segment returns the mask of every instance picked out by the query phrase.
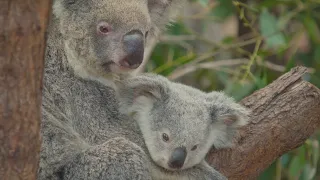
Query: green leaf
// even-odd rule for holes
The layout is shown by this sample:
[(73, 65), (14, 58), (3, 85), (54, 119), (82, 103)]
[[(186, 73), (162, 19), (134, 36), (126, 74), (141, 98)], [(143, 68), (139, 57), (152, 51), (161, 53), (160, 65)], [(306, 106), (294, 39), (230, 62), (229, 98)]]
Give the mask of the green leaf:
[(310, 164), (305, 164), (305, 165), (304, 169), (302, 173), (302, 178), (300, 179), (307, 180), (312, 180), (315, 176), (316, 172), (316, 168), (311, 166)]
[(289, 154), (285, 154), (283, 155), (282, 155), (280, 159), (281, 159), (282, 166), (286, 167), (288, 164), (290, 159)]
[(224, 44), (229, 45), (234, 43), (236, 39), (236, 38), (232, 36), (228, 36), (224, 38), (220, 41)]
[(235, 8), (233, 4), (232, 0), (217, 0), (219, 4), (214, 8), (212, 10), (211, 15), (216, 17), (222, 20), (223, 20), (231, 15), (235, 12)]
[(265, 172), (261, 173), (258, 179), (261, 180), (270, 180), (274, 179), (275, 174), (276, 170), (276, 161), (274, 162), (265, 170), (263, 171)]
[(285, 5), (294, 4), (294, 1), (290, 0), (265, 0), (257, 5), (259, 6), (257, 7), (262, 8), (270, 8), (275, 7), (281, 5)]
[(319, 156), (319, 143), (317, 140), (309, 139), (305, 141), (305, 147), (307, 148), (309, 156), (308, 161), (305, 165), (302, 175), (303, 180), (311, 180), (315, 177), (317, 169), (317, 167)]
[(255, 85), (256, 85), (258, 89), (260, 89), (266, 86), (267, 84), (267, 73), (266, 75), (265, 71), (262, 72), (262, 77), (256, 76), (252, 77), (254, 78)]
[(295, 57), (291, 57), (287, 63), (285, 67), (285, 72), (286, 72), (290, 71), (294, 66), (295, 68)]
[(241, 83), (238, 81), (231, 81), (230, 79), (226, 81), (226, 85), (224, 90), (226, 94), (231, 95), (238, 101), (239, 100), (240, 100), (251, 93), (254, 89), (255, 85), (251, 83), (247, 83), (245, 84)]
[(292, 160), (289, 167), (289, 173), (290, 177), (295, 178), (295, 177), (299, 177), (300, 173), (300, 171), (303, 167), (303, 164), (300, 163), (300, 158), (298, 156), (294, 156)]
[(306, 147), (302, 146), (298, 149), (298, 153), (297, 155), (293, 157), (292, 161), (290, 162), (289, 169), (289, 175), (292, 179), (296, 179), (296, 178), (300, 177), (301, 174), (304, 168), (305, 162), (306, 164), (305, 153), (305, 148)]
[(266, 46), (269, 48), (278, 48), (286, 45), (286, 42), (285, 38), (283, 34), (278, 27), (278, 25), (276, 17), (269, 13), (270, 12), (266, 9), (263, 9), (262, 13), (261, 13), (259, 18), (260, 20), (260, 30), (263, 37), (265, 38), (266, 42)]
[(315, 62), (320, 63), (320, 44), (316, 46), (314, 50), (314, 57), (313, 58)]
[(199, 0), (199, 3), (203, 6), (207, 6), (209, 2), (209, 0)]
[(320, 44), (320, 31), (318, 26), (314, 18), (313, 18), (308, 15), (306, 16), (304, 16), (303, 21), (304, 25), (307, 30), (310, 37), (312, 41), (318, 44)]
[(317, 140), (313, 140), (312, 142), (311, 140), (312, 155), (311, 155), (312, 157), (311, 162), (313, 163), (310, 163), (314, 166), (317, 166), (319, 159), (319, 142)]

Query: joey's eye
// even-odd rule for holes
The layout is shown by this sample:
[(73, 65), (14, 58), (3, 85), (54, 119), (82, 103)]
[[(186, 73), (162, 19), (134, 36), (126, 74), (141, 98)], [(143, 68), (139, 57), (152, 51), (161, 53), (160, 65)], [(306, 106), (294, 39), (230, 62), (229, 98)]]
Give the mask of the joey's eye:
[(145, 34), (145, 38), (149, 37), (148, 36), (149, 31), (148, 30)]
[(169, 136), (165, 133), (163, 133), (162, 136), (163, 141), (165, 142), (169, 141)]
[(191, 148), (191, 152), (192, 151), (196, 150), (198, 146), (196, 145), (195, 145)]
[(112, 30), (110, 25), (108, 23), (104, 22), (100, 22), (97, 26), (97, 32), (103, 35), (109, 34), (108, 33)]

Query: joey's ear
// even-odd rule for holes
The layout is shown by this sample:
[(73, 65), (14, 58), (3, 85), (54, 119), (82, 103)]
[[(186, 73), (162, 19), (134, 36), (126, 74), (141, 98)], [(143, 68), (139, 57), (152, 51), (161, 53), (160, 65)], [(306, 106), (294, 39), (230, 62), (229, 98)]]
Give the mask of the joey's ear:
[(212, 122), (211, 127), (211, 133), (210, 137), (213, 143), (216, 148), (227, 148), (233, 146), (233, 141), (237, 131), (237, 127), (246, 125), (248, 123), (250, 111), (246, 108), (239, 104), (235, 102), (233, 98), (227, 96), (221, 92), (213, 92), (208, 94), (206, 101), (209, 105), (211, 122)]
[(217, 124), (223, 124), (227, 126), (228, 127), (236, 127), (243, 126), (247, 124), (249, 119), (249, 110), (239, 104), (235, 102), (226, 103), (227, 104), (218, 104), (213, 106), (211, 110), (211, 115), (213, 124), (219, 123)]
[(234, 99), (226, 95), (222, 92), (211, 92), (208, 97), (207, 100), (209, 104), (210, 102), (211, 108), (210, 107), (212, 122), (214, 124), (223, 124), (229, 127), (232, 126), (243, 126), (247, 124), (248, 123), (250, 110), (249, 110), (243, 106), (235, 102)]
[(126, 113), (130, 113), (139, 109), (148, 107), (152, 106), (154, 102), (162, 100), (167, 98), (169, 89), (168, 88), (168, 81), (162, 77), (155, 75), (140, 75), (133, 77), (120, 81), (116, 83), (117, 88), (116, 91), (117, 97), (120, 103), (120, 108)]

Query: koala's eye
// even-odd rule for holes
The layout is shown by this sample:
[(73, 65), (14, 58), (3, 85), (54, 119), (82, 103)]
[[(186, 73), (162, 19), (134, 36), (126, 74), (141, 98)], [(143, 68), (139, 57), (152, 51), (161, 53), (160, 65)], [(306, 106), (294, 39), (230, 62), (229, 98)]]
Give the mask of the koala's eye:
[(106, 35), (107, 34), (112, 30), (110, 25), (108, 23), (104, 22), (100, 22), (97, 26), (97, 29), (98, 33), (103, 34), (101, 35)]
[(145, 38), (149, 37), (148, 36), (149, 31), (148, 30), (145, 34)]
[(191, 148), (191, 152), (192, 151), (196, 150), (198, 146), (196, 145), (195, 145)]
[(162, 136), (163, 141), (165, 142), (169, 141), (169, 136), (165, 133), (163, 133)]

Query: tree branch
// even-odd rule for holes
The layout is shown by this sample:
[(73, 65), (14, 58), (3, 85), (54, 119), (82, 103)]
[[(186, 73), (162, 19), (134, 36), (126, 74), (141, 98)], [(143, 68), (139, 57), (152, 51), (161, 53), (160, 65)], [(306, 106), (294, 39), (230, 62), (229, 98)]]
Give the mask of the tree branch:
[(40, 136), (39, 132), (40, 124), (41, 94), (44, 52), (45, 48), (45, 34), (49, 15), (51, 7), (51, 0), (0, 0), (0, 96), (0, 180), (35, 180), (37, 176), (40, 146)]
[(257, 91), (251, 95), (242, 100), (241, 103), (252, 110), (251, 122), (247, 126), (240, 129), (238, 139), (237, 137), (235, 145), (232, 149), (218, 150), (212, 150), (208, 155), (208, 160), (211, 165), (224, 174), (231, 180), (244, 180), (256, 178), (261, 172), (275, 161), (280, 156), (302, 145), (317, 129), (320, 125), (320, 90), (313, 85), (301, 79), (302, 75), (308, 70), (303, 67), (296, 67), (291, 70), (266, 87)]

